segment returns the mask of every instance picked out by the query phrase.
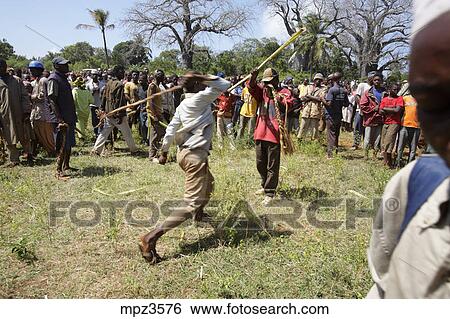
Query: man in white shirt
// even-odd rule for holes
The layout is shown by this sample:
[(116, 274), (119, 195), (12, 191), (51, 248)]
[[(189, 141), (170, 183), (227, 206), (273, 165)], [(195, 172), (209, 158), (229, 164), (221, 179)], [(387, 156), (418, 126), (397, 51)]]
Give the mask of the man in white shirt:
[(354, 120), (354, 130), (353, 132), (354, 136), (354, 140), (353, 144), (352, 149), (355, 150), (359, 148), (364, 131), (362, 115), (360, 109), (360, 101), (365, 92), (370, 89), (373, 84), (373, 78), (376, 72), (369, 72), (367, 82), (361, 82), (358, 86), (355, 93), (355, 102), (356, 108)]
[(163, 234), (176, 227), (191, 217), (200, 222), (205, 215), (203, 209), (209, 201), (213, 188), (214, 179), (209, 169), (208, 159), (213, 133), (214, 119), (210, 105), (217, 99), (219, 95), (230, 87), (230, 82), (219, 77), (202, 75), (195, 73), (188, 73), (183, 79), (181, 84), (185, 90), (185, 98), (177, 108), (173, 118), (167, 128), (163, 141), (159, 163), (165, 165), (169, 149), (174, 140), (178, 146), (177, 161), (179, 165), (185, 173), (185, 192), (184, 197), (185, 207), (176, 210), (161, 224), (152, 231), (141, 237), (140, 249), (144, 258), (152, 264), (157, 263), (160, 259), (156, 251), (156, 242)]

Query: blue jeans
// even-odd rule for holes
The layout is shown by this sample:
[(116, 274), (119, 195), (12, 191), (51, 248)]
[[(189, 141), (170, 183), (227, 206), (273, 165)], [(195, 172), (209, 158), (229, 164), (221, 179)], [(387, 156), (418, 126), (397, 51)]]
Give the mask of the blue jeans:
[(400, 165), (404, 150), (406, 146), (409, 146), (410, 151), (409, 155), (408, 162), (409, 163), (415, 160), (416, 150), (418, 143), (420, 135), (420, 128), (402, 127), (399, 133), (397, 162), (397, 165)]
[(240, 116), (240, 111), (243, 104), (243, 101), (239, 99), (235, 102), (235, 106), (233, 115), (232, 119), (233, 125), (235, 125), (239, 122)]

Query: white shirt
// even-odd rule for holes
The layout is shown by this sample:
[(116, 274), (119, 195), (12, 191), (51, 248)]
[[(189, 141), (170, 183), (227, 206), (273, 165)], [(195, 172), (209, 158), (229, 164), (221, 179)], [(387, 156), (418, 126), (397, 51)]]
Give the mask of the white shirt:
[(173, 118), (167, 127), (165, 136), (163, 140), (162, 151), (167, 152), (174, 139), (179, 147), (193, 149), (201, 148), (209, 152), (213, 135), (213, 128), (214, 120), (211, 108), (211, 104), (220, 96), (220, 94), (229, 88), (231, 84), (230, 82), (218, 77), (213, 77), (213, 80), (202, 82), (209, 87), (204, 90), (197, 93), (186, 93), (185, 98), (177, 108)]

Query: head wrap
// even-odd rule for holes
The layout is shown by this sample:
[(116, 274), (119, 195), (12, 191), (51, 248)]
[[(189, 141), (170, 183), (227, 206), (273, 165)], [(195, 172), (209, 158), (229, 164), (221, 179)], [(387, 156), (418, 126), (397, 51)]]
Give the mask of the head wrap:
[(445, 13), (450, 11), (450, 0), (415, 0), (414, 5), (414, 21), (412, 31), (412, 39), (424, 28), (433, 21)]

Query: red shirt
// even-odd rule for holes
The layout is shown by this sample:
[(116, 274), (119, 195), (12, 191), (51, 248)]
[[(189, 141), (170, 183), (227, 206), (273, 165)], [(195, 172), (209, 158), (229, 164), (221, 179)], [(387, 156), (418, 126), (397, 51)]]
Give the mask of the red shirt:
[[(270, 93), (268, 88), (261, 85), (256, 85), (252, 86), (249, 82), (247, 86), (251, 95), (255, 98), (259, 106), (257, 114), (257, 119), (254, 134), (254, 140), (268, 141), (276, 144), (280, 143), (279, 125), (275, 115), (275, 102)], [(282, 109), (281, 112), (285, 110), (286, 106), (289, 110), (293, 105), (293, 99), (291, 91), (288, 89), (285, 88), (277, 90), (277, 99), (281, 105)], [(282, 121), (284, 121), (284, 117), (282, 116)]]
[(223, 92), (218, 98), (218, 110), (224, 112), (223, 117), (227, 118), (231, 118), (233, 114), (234, 109), (233, 105), (234, 101), (234, 96), (230, 93), (227, 97)]
[[(395, 108), (400, 106), (402, 110), (404, 107), (404, 103), (403, 98), (402, 96), (394, 98), (388, 97), (383, 98), (380, 105), (380, 111), (384, 108)], [(385, 113), (383, 119), (384, 117), (384, 124), (396, 124), (401, 125), (402, 111), (395, 113)]]

